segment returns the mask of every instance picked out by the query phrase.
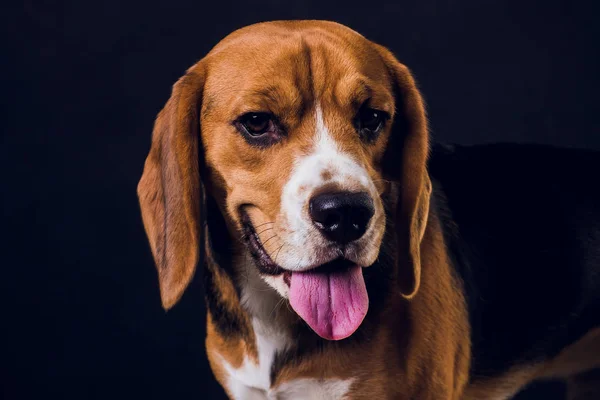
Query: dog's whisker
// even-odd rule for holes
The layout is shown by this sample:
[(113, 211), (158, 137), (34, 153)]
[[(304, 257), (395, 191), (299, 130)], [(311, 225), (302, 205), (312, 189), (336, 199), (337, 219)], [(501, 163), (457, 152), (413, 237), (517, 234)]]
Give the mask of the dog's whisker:
[(285, 300), (283, 297), (275, 304), (275, 305), (271, 311), (269, 315), (269, 319), (277, 309), (282, 305)]
[(393, 183), (393, 181), (385, 179), (373, 179), (372, 182), (375, 183), (380, 182), (389, 183)]
[(271, 222), (267, 222), (254, 226), (255, 229), (265, 225), (268, 224), (274, 224), (275, 222), (273, 221)]
[(267, 245), (265, 244), (270, 241), (272, 239), (278, 236), (276, 234), (272, 236), (264, 242), (262, 243), (263, 247)]
[(278, 250), (275, 257), (274, 263), (277, 264), (277, 258), (279, 254), (279, 253), (281, 250), (285, 245), (285, 243), (281, 245)]
[(273, 227), (267, 228), (266, 228), (260, 232), (256, 234), (260, 236), (260, 234), (261, 234), (269, 230), (271, 230), (274, 228)]

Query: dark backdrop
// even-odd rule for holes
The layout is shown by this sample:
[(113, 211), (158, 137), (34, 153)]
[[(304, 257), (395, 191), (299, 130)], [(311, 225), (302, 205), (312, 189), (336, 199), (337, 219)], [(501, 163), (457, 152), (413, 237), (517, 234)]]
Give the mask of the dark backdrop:
[[(47, 1), (14, 3), (2, 12), (2, 119), (1, 160), (2, 214), (1, 292), (4, 297), (1, 383), (5, 398), (38, 398), (45, 393), (75, 398), (220, 398), (221, 394), (208, 369), (203, 348), (204, 312), (200, 279), (196, 279), (180, 304), (167, 314), (161, 309), (154, 267), (140, 219), (135, 190), (149, 146), (153, 119), (168, 97), (172, 83), (219, 40), (233, 29), (261, 20), (310, 18), (331, 19), (345, 24), (392, 49), (414, 71), (427, 102), (434, 139), (468, 144), (498, 141), (531, 142), (600, 149), (598, 92), (598, 5), (569, 1), (401, 0), (393, 2), (359, 1), (332, 2), (305, 0), (301, 2), (267, 1), (132, 1), (116, 0), (59, 2)], [(561, 397), (561, 385), (536, 387), (521, 399)]]

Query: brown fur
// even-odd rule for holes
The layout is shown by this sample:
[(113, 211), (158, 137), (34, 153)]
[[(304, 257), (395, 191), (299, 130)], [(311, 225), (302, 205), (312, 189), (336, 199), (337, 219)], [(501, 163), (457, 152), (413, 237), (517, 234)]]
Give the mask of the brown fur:
[[(600, 392), (600, 381), (596, 372), (588, 372), (600, 368), (600, 328), (596, 328), (585, 335), (576, 342), (565, 348), (555, 357), (547, 361), (533, 364), (518, 365), (505, 372), (503, 375), (482, 380), (470, 385), (465, 394), (465, 399), (504, 399), (509, 398), (533, 380), (544, 379), (568, 379), (568, 399), (596, 399)], [(591, 393), (591, 397), (586, 397), (587, 392)]]
[(574, 375), (580, 374), (592, 368), (600, 368), (600, 327), (590, 331), (576, 342), (564, 349), (553, 359), (547, 363), (539, 374), (544, 377), (555, 378), (565, 378)]
[[(302, 349), (305, 355), (279, 365), (272, 382), (273, 386), (301, 377), (358, 378), (351, 387), (350, 398), (439, 399), (482, 398), (510, 381), (520, 388), (536, 374), (515, 372), (464, 391), (469, 381), (470, 343), (467, 313), (460, 280), (453, 275), (437, 215), (429, 209), (431, 185), (426, 169), (428, 137), (424, 105), (411, 74), (387, 49), (371, 42), (346, 27), (329, 22), (299, 21), (257, 24), (231, 33), (174, 85), (172, 96), (156, 121), (151, 148), (138, 189), (144, 223), (158, 269), (161, 295), (166, 310), (176, 303), (190, 281), (200, 257), (199, 247), (204, 233), (200, 204), (204, 195), (213, 197), (225, 218), (234, 247), (240, 246), (239, 207), (250, 203), (248, 211), (267, 252), (275, 259), (281, 244), (273, 233), (285, 233), (287, 228), (278, 219), (282, 189), (291, 174), (293, 160), (308, 151), (316, 127), (312, 112), (317, 97), (323, 109), (323, 116), (337, 144), (366, 168), (379, 193), (395, 195), (396, 262), (393, 279), (398, 289), (387, 301), (371, 337), (360, 345), (331, 343), (312, 353), (315, 343), (308, 340)], [(212, 316), (208, 315), (206, 344), (209, 361), (218, 381), (226, 388), (226, 375), (221, 359), (237, 369), (246, 357), (257, 360), (256, 340), (249, 317), (242, 307), (234, 279), (219, 268), (210, 256), (211, 247), (207, 246), (208, 263), (223, 309), (236, 316), (242, 333), (225, 337), (215, 326)], [(249, 146), (232, 124), (241, 113), (260, 110), (274, 112), (289, 132), (284, 141), (266, 149)], [(370, 97), (370, 104), (389, 113), (401, 134), (393, 134), (389, 124), (373, 146), (362, 145), (351, 122), (359, 106)], [(298, 320), (285, 307), (278, 323)]]

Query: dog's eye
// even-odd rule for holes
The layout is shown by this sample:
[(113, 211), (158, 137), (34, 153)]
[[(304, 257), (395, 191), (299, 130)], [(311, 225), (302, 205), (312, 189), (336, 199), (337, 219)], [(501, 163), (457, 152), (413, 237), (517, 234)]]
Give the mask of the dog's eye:
[(264, 134), (269, 131), (270, 128), (272, 128), (273, 122), (271, 115), (267, 113), (247, 113), (240, 118), (240, 122), (249, 135), (254, 136), (259, 136)]
[(359, 134), (366, 140), (370, 141), (375, 139), (380, 132), (388, 116), (385, 112), (368, 107), (361, 107), (356, 118), (356, 124)]
[(267, 147), (279, 141), (283, 135), (283, 131), (276, 119), (272, 114), (264, 112), (251, 112), (243, 115), (237, 119), (234, 124), (249, 144), (260, 147)]

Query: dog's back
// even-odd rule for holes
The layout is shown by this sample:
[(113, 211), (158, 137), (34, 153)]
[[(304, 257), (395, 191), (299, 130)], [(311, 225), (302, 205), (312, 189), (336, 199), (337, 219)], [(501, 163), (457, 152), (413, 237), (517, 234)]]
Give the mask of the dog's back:
[(543, 362), (557, 355), (561, 349), (577, 340), (593, 327), (600, 325), (600, 189), (595, 180), (600, 172), (600, 154), (596, 152), (534, 145), (497, 144), (474, 146), (434, 146), (429, 163), (429, 171), (434, 181), (435, 201), (444, 226), (446, 242), (458, 273), (464, 281), (473, 333), (473, 376), (488, 376), (497, 374), (515, 365)]

